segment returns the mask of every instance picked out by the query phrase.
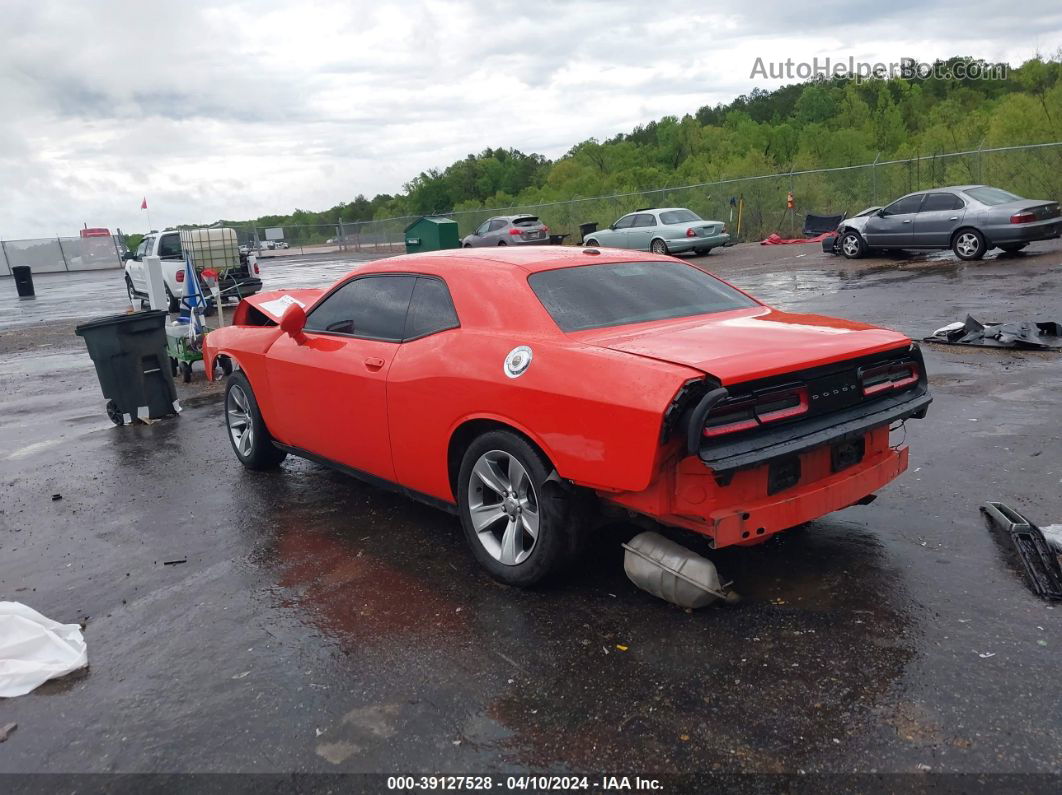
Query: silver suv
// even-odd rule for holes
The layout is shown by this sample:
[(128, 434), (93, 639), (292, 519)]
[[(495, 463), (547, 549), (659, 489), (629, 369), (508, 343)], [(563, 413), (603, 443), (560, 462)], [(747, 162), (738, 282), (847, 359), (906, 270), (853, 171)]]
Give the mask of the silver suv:
[(462, 244), (465, 248), (474, 247), (539, 244), (546, 244), (550, 242), (549, 229), (538, 217), (529, 215), (516, 215), (512, 216), (497, 216), (484, 221), (474, 232), (463, 239)]

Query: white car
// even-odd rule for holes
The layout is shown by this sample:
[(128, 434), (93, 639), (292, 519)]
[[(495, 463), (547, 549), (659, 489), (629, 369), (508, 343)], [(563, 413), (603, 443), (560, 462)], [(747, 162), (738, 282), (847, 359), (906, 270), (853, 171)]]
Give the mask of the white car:
[[(144, 261), (146, 256), (159, 256), (170, 312), (180, 311), (180, 298), (184, 296), (185, 260), (181, 239), (182, 232), (178, 230), (167, 230), (160, 233), (153, 233), (145, 237), (134, 252), (125, 254), (125, 284), (131, 302), (136, 299), (145, 300), (149, 297)], [(185, 230), (184, 234), (192, 241), (193, 259), (197, 248), (207, 255), (204, 259), (219, 271), (219, 279), (223, 297), (235, 296), (244, 297), (259, 292), (263, 286), (256, 257), (236, 249), (234, 230), (213, 228), (201, 230)], [(200, 270), (204, 266), (196, 262)], [(218, 267), (218, 261), (226, 267)]]

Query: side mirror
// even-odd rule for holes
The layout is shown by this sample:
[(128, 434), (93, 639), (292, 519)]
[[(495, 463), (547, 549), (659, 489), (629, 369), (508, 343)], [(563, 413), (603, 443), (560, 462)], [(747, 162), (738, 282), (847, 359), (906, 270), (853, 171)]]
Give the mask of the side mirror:
[(292, 337), (299, 345), (306, 339), (303, 331), (306, 321), (306, 314), (303, 308), (297, 304), (292, 304), (287, 309), (281, 319), (280, 324), (282, 331)]
[(125, 251), (122, 255), (122, 261), (129, 261), (135, 259), (135, 252), (129, 251)]
[(884, 208), (881, 209), (880, 209), (876, 212), (876, 216), (880, 218), (884, 218), (887, 215)]
[(607, 227), (610, 231), (614, 231), (616, 228), (615, 224), (611, 224)]

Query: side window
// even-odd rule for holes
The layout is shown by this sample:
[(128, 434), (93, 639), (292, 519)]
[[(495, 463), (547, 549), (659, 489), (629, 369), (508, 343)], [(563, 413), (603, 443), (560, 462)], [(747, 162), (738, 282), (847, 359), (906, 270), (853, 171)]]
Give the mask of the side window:
[(924, 194), (914, 194), (900, 199), (886, 207), (884, 211), (884, 215), (895, 215), (913, 213), (918, 212)]
[(158, 257), (165, 259), (182, 259), (183, 255), (179, 237), (179, 234), (164, 234), (159, 238)]
[(414, 287), (410, 303), (405, 335), (405, 339), (414, 339), (459, 326), (459, 321), (447, 287), (442, 280), (428, 277), (418, 277)]
[(489, 221), (485, 221), (475, 230), (474, 234), (478, 236), (484, 235), (488, 230), (490, 223)]
[(945, 193), (932, 193), (927, 195), (924, 203), (921, 208), (921, 212), (938, 211), (944, 211), (962, 209), (964, 205), (961, 199), (953, 194)]
[(656, 225), (656, 220), (652, 214), (643, 213), (635, 216), (633, 226), (636, 227), (651, 227)]
[(153, 239), (152, 237), (147, 237), (142, 240), (137, 249), (135, 255), (134, 259), (141, 262), (150, 250)]
[(488, 231), (492, 232), (501, 230), (507, 226), (508, 222), (502, 219), (497, 219), (490, 222), (489, 230)]
[(416, 277), (405, 275), (380, 275), (356, 278), (339, 288), (310, 312), (305, 327), (307, 331), (328, 332), (382, 340), (401, 341), (404, 337), (407, 311)]
[(624, 229), (629, 228), (634, 225), (635, 214), (630, 214), (619, 219), (614, 226), (617, 229)]

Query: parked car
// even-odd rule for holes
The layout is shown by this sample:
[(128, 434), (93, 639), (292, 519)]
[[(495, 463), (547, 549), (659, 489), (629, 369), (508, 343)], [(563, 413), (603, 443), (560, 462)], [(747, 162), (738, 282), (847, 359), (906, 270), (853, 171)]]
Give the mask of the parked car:
[(571, 560), (583, 544), (587, 530), (601, 510), (632, 512), (709, 537), (716, 548), (753, 544), (824, 514), (863, 502), (907, 468), (907, 447), (890, 444), (890, 423), (924, 415), (931, 400), (920, 351), (905, 335), (857, 322), (777, 311), (691, 264), (669, 257), (620, 251), (546, 247), (484, 251), (444, 251), (395, 257), (360, 265), (329, 288), (272, 292), (241, 301), (229, 326), (210, 333), (205, 341), (206, 373), (220, 356), (237, 365), (224, 391), (225, 430), (238, 460), (251, 470), (277, 467), (289, 453), (310, 459), (457, 513), (475, 557), (494, 577), (509, 584), (529, 586)]
[[(169, 312), (177, 312), (180, 308), (180, 299), (184, 296), (185, 257), (180, 230), (167, 230), (160, 233), (153, 233), (143, 238), (136, 251), (125, 253), (124, 278), (127, 292), (131, 301), (148, 299), (148, 290), (143, 261), (146, 256), (160, 256)], [(215, 245), (208, 264), (219, 272), (219, 284), (223, 297), (245, 297), (259, 292), (262, 287), (261, 273), (256, 257), (236, 245), (235, 231), (225, 228), (211, 228), (200, 230), (184, 230), (187, 237), (191, 232), (196, 239), (209, 240)], [(204, 265), (195, 263), (201, 270)]]
[(606, 229), (594, 231), (583, 240), (585, 246), (604, 246), (649, 251), (659, 254), (674, 254), (692, 251), (700, 255), (708, 254), (712, 249), (726, 244), (730, 238), (722, 221), (704, 221), (697, 214), (686, 208), (640, 209), (623, 216)]
[(471, 234), (462, 239), (463, 248), (530, 244), (539, 245), (549, 243), (549, 228), (538, 217), (529, 215), (496, 216), (486, 220)]
[(1001, 189), (984, 185), (966, 185), (939, 188), (907, 194), (887, 206), (843, 221), (838, 230), (838, 249), (847, 258), (860, 258), (870, 249), (951, 249), (962, 260), (978, 260), (990, 249), (996, 247), (1008, 252), (1020, 251), (1033, 241), (1056, 238), (1062, 234), (1062, 222), (1058, 201), (1025, 199)]

